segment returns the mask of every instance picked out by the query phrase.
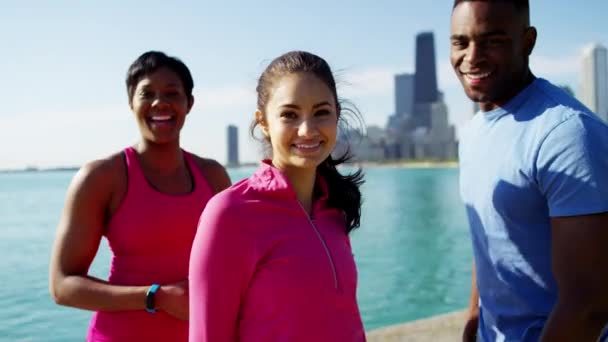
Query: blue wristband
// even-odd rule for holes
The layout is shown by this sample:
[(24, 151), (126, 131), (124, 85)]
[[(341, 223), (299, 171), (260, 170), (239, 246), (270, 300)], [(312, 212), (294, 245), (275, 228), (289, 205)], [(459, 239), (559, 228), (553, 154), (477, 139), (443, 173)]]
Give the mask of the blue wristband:
[(146, 293), (145, 303), (146, 311), (150, 313), (154, 313), (157, 311), (155, 307), (155, 295), (160, 286), (159, 284), (155, 283), (149, 287)]

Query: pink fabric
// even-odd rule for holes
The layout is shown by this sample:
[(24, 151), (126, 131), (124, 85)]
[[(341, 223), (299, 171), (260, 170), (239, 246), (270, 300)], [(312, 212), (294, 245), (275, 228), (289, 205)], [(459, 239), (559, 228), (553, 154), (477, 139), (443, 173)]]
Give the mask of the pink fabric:
[[(164, 194), (154, 189), (146, 180), (134, 149), (128, 147), (125, 151), (128, 173), (128, 190), (119, 208), (108, 224), (105, 234), (113, 254), (110, 273), (108, 281), (113, 284), (122, 285), (150, 285), (154, 283), (166, 284), (187, 279), (190, 250), (196, 231), (198, 218), (213, 193), (198, 167), (186, 151), (184, 155), (194, 181), (194, 189), (190, 194), (176, 195)], [(142, 310), (113, 312), (97, 312), (93, 314), (87, 337), (87, 341), (188, 341), (188, 323), (170, 316), (162, 311), (152, 314)]]
[(356, 299), (357, 274), (343, 215), (339, 210), (328, 208), (326, 195), (315, 201), (312, 217), (316, 230), (297, 200), (295, 192), (284, 176), (266, 160), (252, 177), (237, 183), (211, 200), (201, 216), (190, 259), (190, 341), (203, 342), (248, 341), (297, 341), (334, 342), (365, 341), (365, 335)]

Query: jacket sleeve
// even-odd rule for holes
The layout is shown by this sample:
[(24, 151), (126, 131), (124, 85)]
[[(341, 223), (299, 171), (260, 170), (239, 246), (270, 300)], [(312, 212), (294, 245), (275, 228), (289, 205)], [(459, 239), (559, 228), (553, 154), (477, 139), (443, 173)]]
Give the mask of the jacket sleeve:
[(239, 309), (250, 279), (255, 268), (254, 251), (254, 240), (247, 234), (244, 222), (240, 222), (245, 215), (239, 212), (238, 206), (230, 204), (229, 196), (220, 195), (211, 199), (200, 218), (195, 239), (192, 246), (189, 269), (189, 341), (204, 342), (224, 342), (236, 340)]

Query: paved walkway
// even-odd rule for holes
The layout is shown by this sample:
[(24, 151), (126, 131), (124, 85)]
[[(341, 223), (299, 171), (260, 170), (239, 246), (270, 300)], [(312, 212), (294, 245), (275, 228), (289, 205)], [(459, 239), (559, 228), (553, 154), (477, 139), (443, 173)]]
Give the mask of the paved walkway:
[(368, 342), (399, 342), (403, 341), (414, 342), (447, 342), (460, 341), (465, 318), (465, 311), (457, 311), (420, 320), (373, 330), (367, 334), (367, 338)]

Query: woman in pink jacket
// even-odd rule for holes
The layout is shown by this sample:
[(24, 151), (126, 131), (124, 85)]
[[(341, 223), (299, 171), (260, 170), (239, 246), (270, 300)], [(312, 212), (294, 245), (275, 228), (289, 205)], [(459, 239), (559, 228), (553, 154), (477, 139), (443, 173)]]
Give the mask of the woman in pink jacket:
[(256, 173), (212, 198), (203, 212), (192, 249), (189, 272), (190, 296), (190, 341), (222, 342), (227, 341), (365, 341), (365, 335), (356, 299), (357, 273), (348, 235), (360, 222), (361, 195), (359, 188), (363, 181), (360, 171), (344, 177), (335, 167), (348, 157), (335, 159), (330, 155), (335, 146), (338, 126), (344, 112), (338, 100), (334, 78), (328, 65), (321, 57), (305, 52), (295, 51), (282, 55), (271, 62), (259, 79), (257, 88), (258, 105), (252, 130), (259, 126), (271, 151), (271, 159), (264, 160)]

